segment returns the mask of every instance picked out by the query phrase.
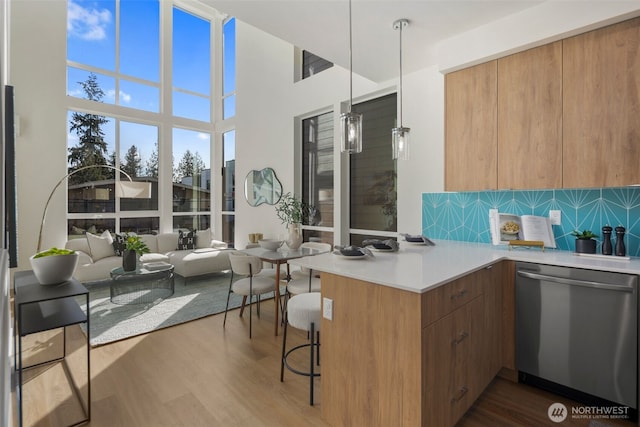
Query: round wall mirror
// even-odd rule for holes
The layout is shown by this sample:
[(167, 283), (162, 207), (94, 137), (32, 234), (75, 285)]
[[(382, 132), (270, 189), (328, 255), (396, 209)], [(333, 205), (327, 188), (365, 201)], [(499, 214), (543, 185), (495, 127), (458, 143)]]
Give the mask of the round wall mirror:
[(264, 203), (271, 205), (275, 205), (280, 199), (282, 195), (282, 185), (277, 178), (274, 170), (270, 168), (265, 168), (261, 170), (253, 170), (248, 173), (245, 180), (245, 197), (250, 206), (258, 206)]

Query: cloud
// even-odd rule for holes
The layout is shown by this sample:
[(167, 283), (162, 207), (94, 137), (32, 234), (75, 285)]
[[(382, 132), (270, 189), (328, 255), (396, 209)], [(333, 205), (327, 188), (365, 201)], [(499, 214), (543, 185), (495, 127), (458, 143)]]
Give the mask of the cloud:
[(132, 98), (131, 95), (121, 90), (120, 93), (120, 100), (121, 100), (125, 103), (129, 104), (130, 103)]
[(102, 40), (107, 38), (106, 29), (113, 19), (110, 11), (106, 9), (85, 8), (70, 0), (68, 6), (68, 12), (67, 29), (69, 34), (75, 37), (85, 40)]

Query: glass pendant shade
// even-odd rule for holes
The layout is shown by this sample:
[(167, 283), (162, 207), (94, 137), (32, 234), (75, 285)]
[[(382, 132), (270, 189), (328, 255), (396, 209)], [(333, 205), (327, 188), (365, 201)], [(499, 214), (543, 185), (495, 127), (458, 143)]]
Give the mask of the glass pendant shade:
[(397, 127), (392, 129), (392, 158), (400, 160), (408, 160), (409, 156), (409, 140), (410, 128), (402, 127)]
[(349, 154), (362, 152), (362, 114), (353, 112), (341, 113), (340, 119), (341, 129), (341, 151)]
[(395, 20), (392, 26), (394, 30), (399, 30), (399, 89), (398, 93), (399, 99), (398, 111), (399, 109), (398, 120), (399, 126), (392, 129), (392, 159), (404, 160), (408, 160), (409, 156), (409, 136), (410, 128), (403, 127), (402, 120), (402, 92), (403, 86), (402, 73), (402, 30), (409, 25), (409, 21), (406, 19)]

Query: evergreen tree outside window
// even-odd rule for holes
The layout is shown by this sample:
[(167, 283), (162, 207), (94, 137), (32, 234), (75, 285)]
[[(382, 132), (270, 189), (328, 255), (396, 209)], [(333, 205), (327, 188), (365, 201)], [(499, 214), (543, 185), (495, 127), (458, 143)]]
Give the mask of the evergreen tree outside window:
[[(220, 17), (195, 4), (180, 2), (178, 7), (170, 0), (67, 0), (67, 79), (69, 169), (92, 163), (113, 165), (127, 171), (134, 179), (152, 182), (152, 199), (115, 199), (111, 190), (109, 200), (103, 199), (107, 193), (98, 190), (113, 188), (114, 171), (106, 168), (90, 169), (99, 173), (86, 176), (90, 184), (68, 182), (70, 192), (75, 191), (77, 197), (70, 197), (68, 220), (70, 233), (108, 229), (112, 231), (165, 230), (169, 227), (199, 229), (211, 227), (212, 210), (221, 208), (211, 204), (210, 197), (212, 182), (211, 170), (212, 121), (223, 114), (214, 114), (213, 91), (223, 75), (212, 75), (212, 29), (224, 27), (214, 24)], [(185, 203), (175, 210), (177, 187), (186, 191)], [(174, 186), (163, 200), (158, 199), (158, 185)], [(235, 43), (226, 43), (227, 58), (235, 58)], [(172, 69), (172, 80), (163, 80), (161, 69)], [(160, 218), (160, 212), (173, 212), (174, 218)], [(161, 94), (171, 102), (161, 110)], [(186, 141), (181, 132), (200, 137)], [(234, 41), (235, 28), (232, 24), (228, 39)], [(168, 38), (160, 36), (170, 28), (172, 36)], [(216, 93), (217, 103), (221, 104), (222, 94)], [(233, 67), (233, 85), (235, 92), (235, 71)], [(221, 184), (217, 173), (215, 185)]]

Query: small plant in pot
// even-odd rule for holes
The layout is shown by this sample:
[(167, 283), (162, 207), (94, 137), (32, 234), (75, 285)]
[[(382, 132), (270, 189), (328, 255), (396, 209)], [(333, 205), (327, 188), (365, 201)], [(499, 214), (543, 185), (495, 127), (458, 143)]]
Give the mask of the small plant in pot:
[(575, 230), (570, 234), (576, 237), (575, 250), (576, 253), (580, 253), (595, 254), (596, 250), (597, 243), (595, 239), (599, 236), (590, 230), (585, 230), (581, 231)]
[(301, 225), (308, 210), (307, 206), (298, 198), (290, 192), (283, 195), (275, 207), (276, 213), (283, 224), (287, 224), (288, 234), (286, 242), (288, 247), (294, 250), (300, 247), (303, 239)]
[(77, 252), (70, 250), (56, 248), (54, 247), (47, 250), (39, 252), (30, 257), (30, 263), (33, 271), (37, 279), (41, 285), (56, 285), (70, 280), (75, 270), (79, 257)]
[(125, 246), (123, 253), (123, 271), (136, 271), (137, 265), (138, 257), (145, 253), (149, 253), (150, 251), (148, 247), (145, 243), (140, 236), (126, 234), (124, 242)]

